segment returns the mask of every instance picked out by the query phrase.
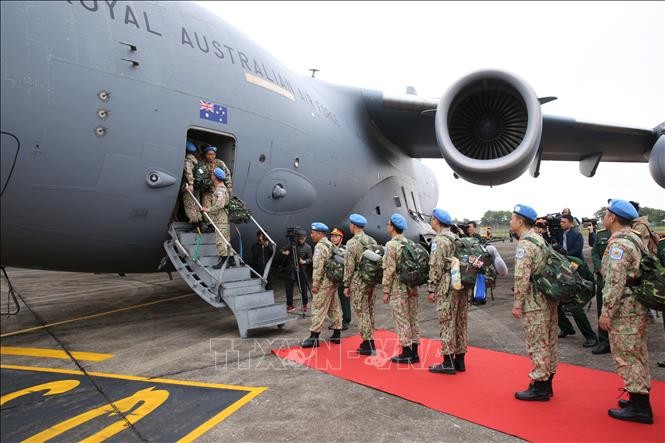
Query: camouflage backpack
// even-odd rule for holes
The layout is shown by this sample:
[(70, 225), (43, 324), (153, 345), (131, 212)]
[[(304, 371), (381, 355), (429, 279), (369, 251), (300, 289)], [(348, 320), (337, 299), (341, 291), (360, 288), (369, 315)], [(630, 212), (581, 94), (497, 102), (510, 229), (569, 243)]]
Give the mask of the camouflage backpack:
[(572, 265), (568, 257), (555, 251), (549, 244), (540, 245), (534, 238), (525, 238), (545, 250), (546, 257), (545, 266), (541, 275), (532, 275), (532, 283), (534, 288), (545, 295), (549, 299), (563, 303), (568, 303), (576, 300), (576, 297), (590, 297), (589, 293), (593, 294), (594, 287), (593, 282), (586, 280), (577, 272), (576, 267)]
[[(573, 267), (582, 278), (588, 281), (593, 285), (594, 281), (594, 277), (585, 261), (577, 257), (569, 256), (567, 258), (571, 263)], [(576, 293), (574, 296), (574, 302), (581, 306), (585, 305), (595, 296), (595, 291), (591, 290), (587, 290)]]
[(232, 196), (227, 207), (228, 210), (229, 220), (230, 223), (239, 224), (243, 224), (248, 223), (251, 218), (251, 212), (244, 202), (237, 197), (236, 196)]
[(644, 247), (642, 243), (629, 236), (621, 235), (617, 238), (626, 238), (632, 242), (641, 252), (642, 257), (640, 261), (640, 268), (639, 277), (628, 283), (638, 301), (649, 308), (665, 312), (665, 269), (656, 256)]
[(204, 191), (211, 191), (214, 186), (212, 180), (210, 171), (206, 164), (200, 162), (194, 169), (193, 173), (194, 179), (194, 187), (199, 190)]
[(358, 272), (362, 281), (365, 283), (372, 285), (380, 284), (383, 276), (383, 265), (382, 261), (385, 251), (383, 246), (376, 244), (363, 245), (365, 249), (362, 258), (358, 267)]
[(401, 282), (409, 286), (418, 286), (427, 282), (429, 277), (429, 255), (426, 249), (421, 245), (408, 240), (402, 241), (403, 246), (400, 251), (400, 257), (397, 266), (397, 273)]
[(330, 257), (324, 266), (324, 271), (326, 276), (334, 283), (338, 284), (343, 281), (344, 273), (344, 260), (346, 251), (344, 247), (335, 247), (333, 244)]
[[(460, 271), (463, 283), (475, 284), (478, 272), (489, 275), (488, 268), (493, 267), (492, 258), (491, 256), (480, 240), (474, 237), (457, 238), (454, 242), (455, 246), (455, 256), (460, 260)], [(473, 265), (474, 262), (479, 264), (482, 263), (480, 268)]]

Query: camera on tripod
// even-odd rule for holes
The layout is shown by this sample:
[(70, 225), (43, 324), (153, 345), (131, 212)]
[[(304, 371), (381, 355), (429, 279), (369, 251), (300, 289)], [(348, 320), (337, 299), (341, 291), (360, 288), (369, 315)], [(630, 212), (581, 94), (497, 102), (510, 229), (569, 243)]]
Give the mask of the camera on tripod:
[(290, 243), (294, 246), (297, 242), (297, 238), (300, 237), (304, 237), (306, 236), (306, 232), (303, 228), (299, 227), (288, 227), (286, 231), (286, 238), (289, 239)]

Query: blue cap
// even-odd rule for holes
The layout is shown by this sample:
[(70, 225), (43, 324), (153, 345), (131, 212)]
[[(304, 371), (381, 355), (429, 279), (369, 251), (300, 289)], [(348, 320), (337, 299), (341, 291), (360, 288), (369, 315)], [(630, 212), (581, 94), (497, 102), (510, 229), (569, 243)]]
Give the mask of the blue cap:
[(617, 199), (612, 199), (610, 204), (608, 208), (609, 211), (618, 216), (627, 220), (631, 221), (640, 216), (632, 204), (625, 200)]
[(349, 215), (349, 221), (353, 224), (358, 226), (362, 228), (366, 226), (367, 222), (367, 219), (363, 216), (359, 214), (353, 214)]
[(439, 208), (435, 208), (432, 212), (433, 217), (443, 224), (448, 225), (452, 225), (453, 223), (452, 219), (450, 215), (447, 211), (444, 210)]
[(191, 153), (192, 153), (196, 152), (197, 148), (195, 144), (192, 142), (188, 140), (186, 144), (186, 150)]
[(225, 173), (221, 168), (217, 167), (213, 170), (214, 175), (220, 180), (225, 180)]
[(408, 225), (406, 219), (401, 215), (397, 213), (395, 213), (391, 215), (390, 220), (393, 225), (394, 226), (399, 229), (403, 231), (407, 229)]
[(328, 226), (323, 223), (319, 222), (315, 222), (311, 224), (311, 230), (320, 232), (327, 233), (329, 229)]
[(217, 152), (217, 148), (214, 146), (210, 145), (206, 147), (205, 147), (203, 151), (205, 153), (212, 151), (216, 153)]
[(531, 207), (526, 205), (518, 204), (513, 208), (513, 212), (530, 220), (533, 222), (535, 222), (538, 216), (537, 217), (537, 212)]

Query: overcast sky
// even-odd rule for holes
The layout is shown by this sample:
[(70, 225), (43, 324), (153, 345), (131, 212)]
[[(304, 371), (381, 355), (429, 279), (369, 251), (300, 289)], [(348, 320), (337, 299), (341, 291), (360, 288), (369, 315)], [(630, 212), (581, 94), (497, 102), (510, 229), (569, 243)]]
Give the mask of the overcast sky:
[[(455, 80), (475, 70), (492, 68), (510, 71), (527, 80), (539, 96), (558, 96), (558, 100), (543, 106), (543, 113), (573, 117), (585, 121), (650, 128), (665, 120), (665, 2), (563, 2), (559, 3), (491, 2), (204, 2), (205, 6), (242, 31), (295, 72), (306, 74), (309, 67), (321, 69), (317, 77), (330, 82), (403, 94), (407, 86), (414, 86), (419, 95), (439, 98)], [(577, 162), (542, 162), (540, 178), (534, 179), (527, 173), (509, 184), (488, 188), (453, 179), (451, 170), (443, 160), (422, 160), (439, 176), (439, 206), (449, 210), (454, 217), (479, 219), (486, 210), (510, 209), (517, 202), (531, 205), (541, 214), (558, 211), (569, 206), (575, 216), (590, 216), (611, 197), (637, 200), (644, 206), (665, 209), (665, 191), (651, 179), (647, 164), (601, 163), (594, 179), (579, 175)]]

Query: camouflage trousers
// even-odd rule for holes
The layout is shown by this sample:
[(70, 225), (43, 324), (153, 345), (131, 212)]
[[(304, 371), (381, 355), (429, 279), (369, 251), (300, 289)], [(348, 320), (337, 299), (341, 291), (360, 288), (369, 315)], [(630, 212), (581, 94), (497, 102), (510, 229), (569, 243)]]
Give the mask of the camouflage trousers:
[(353, 280), (350, 289), (353, 307), (357, 319), (358, 327), (361, 336), (363, 340), (369, 340), (373, 338), (374, 327), (375, 323), (374, 316), (375, 294), (375, 286)]
[(618, 374), (623, 380), (627, 391), (631, 393), (648, 394), (650, 389), (650, 374), (648, 360), (646, 333), (648, 321), (648, 314), (625, 317), (619, 317), (612, 319), (609, 338), (612, 356)]
[(323, 288), (319, 288), (317, 294), (313, 294), (312, 311), (312, 323), (310, 329), (311, 332), (320, 333), (323, 327), (326, 318), (328, 318), (332, 324), (333, 329), (342, 329), (342, 315), (336, 285)]
[[(212, 219), (215, 224), (226, 240), (230, 243), (231, 239), (230, 232), (230, 225), (228, 221), (228, 218), (225, 214), (224, 217)], [(232, 250), (216, 230), (215, 241), (219, 257), (220, 256), (229, 256), (233, 254)]]
[(557, 346), (558, 326), (557, 303), (544, 298), (543, 310), (536, 310), (523, 313), (523, 327), (528, 355), (532, 363), (532, 369), (528, 376), (532, 379), (539, 381), (546, 381), (550, 375), (556, 372), (559, 360)]
[[(185, 190), (182, 195), (183, 197), (183, 203), (184, 209), (190, 223), (196, 223), (202, 221), (202, 215), (200, 210), (196, 203), (189, 193)], [(200, 198), (199, 193), (196, 189), (193, 193), (196, 198)]]
[(461, 354), (467, 352), (467, 313), (468, 311), (467, 294), (465, 290), (455, 291), (451, 290), (444, 294), (437, 294), (436, 299), (436, 306), (440, 331), (441, 345), (441, 355)]
[(418, 344), (420, 340), (420, 334), (417, 316), (418, 306), (418, 296), (409, 296), (407, 292), (400, 292), (394, 291), (390, 297), (390, 305), (392, 309), (392, 314), (396, 327), (396, 331), (401, 346), (409, 346), (412, 344)]

